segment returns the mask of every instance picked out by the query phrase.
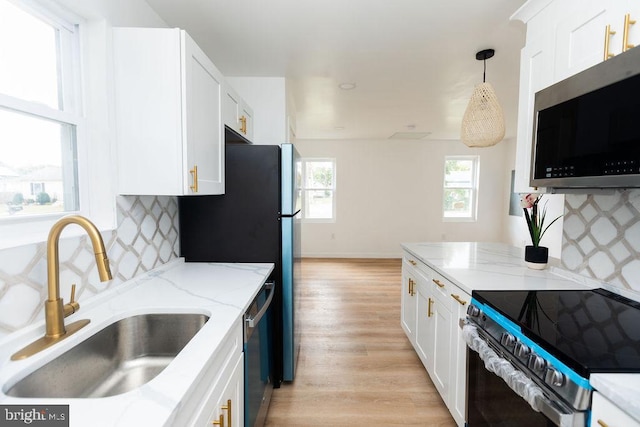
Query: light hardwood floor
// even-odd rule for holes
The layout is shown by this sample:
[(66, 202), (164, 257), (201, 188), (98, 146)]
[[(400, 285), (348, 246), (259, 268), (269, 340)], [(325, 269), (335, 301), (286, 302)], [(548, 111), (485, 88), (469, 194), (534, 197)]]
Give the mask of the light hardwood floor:
[(401, 259), (304, 259), (302, 264), (301, 300), (299, 306), (302, 334), (300, 355), (295, 382), (284, 384), (274, 391), (267, 419), (266, 426), (373, 426), (377, 425), (456, 426), (400, 325)]

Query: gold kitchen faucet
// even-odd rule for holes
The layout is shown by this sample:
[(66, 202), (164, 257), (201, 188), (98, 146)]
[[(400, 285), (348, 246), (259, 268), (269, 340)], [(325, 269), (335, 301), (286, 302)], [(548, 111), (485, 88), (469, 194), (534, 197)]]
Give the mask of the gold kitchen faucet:
[(76, 224), (82, 227), (86, 232), (91, 240), (98, 270), (100, 281), (104, 282), (112, 279), (108, 259), (102, 238), (96, 226), (86, 218), (78, 215), (70, 215), (62, 218), (53, 225), (48, 235), (47, 247), (48, 298), (45, 302), (45, 310), (46, 332), (44, 336), (28, 345), (11, 356), (11, 360), (18, 360), (26, 358), (53, 345), (76, 332), (88, 324), (91, 320), (83, 319), (70, 324), (65, 327), (64, 318), (79, 310), (79, 303), (75, 301), (75, 283), (72, 287), (70, 302), (65, 305), (60, 297), (59, 272), (59, 261), (58, 250), (60, 234), (67, 225)]

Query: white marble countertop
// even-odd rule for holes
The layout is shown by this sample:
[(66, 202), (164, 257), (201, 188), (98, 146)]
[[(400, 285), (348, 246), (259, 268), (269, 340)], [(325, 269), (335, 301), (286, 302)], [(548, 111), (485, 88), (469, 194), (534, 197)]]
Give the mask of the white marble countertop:
[[(412, 255), (470, 294), (474, 290), (498, 290), (502, 289), (529, 290), (560, 289), (581, 289), (602, 287), (636, 300), (634, 296), (623, 292), (606, 284), (572, 274), (556, 267), (549, 267), (543, 270), (528, 269), (524, 263), (524, 253), (522, 249), (499, 243), (463, 242), (445, 242), (443, 243), (403, 243), (402, 247)], [(590, 384), (595, 389), (640, 422), (640, 374), (593, 374), (590, 378)]]
[[(236, 322), (240, 319), (272, 270), (273, 264), (232, 264), (185, 263), (179, 259), (135, 278), (86, 301), (80, 301), (81, 310), (66, 319), (66, 324), (80, 319), (90, 319), (91, 323), (70, 337), (48, 349), (21, 361), (9, 361), (13, 353), (44, 334), (44, 322), (7, 336), (0, 344), (0, 404), (70, 404), (70, 427), (85, 427), (151, 425), (155, 426), (170, 425), (181, 405), (181, 401), (190, 393), (213, 354)], [(147, 313), (198, 313), (210, 316), (209, 320), (165, 370), (151, 381), (135, 390), (119, 395), (97, 399), (23, 399), (6, 396), (3, 391), (18, 380), (106, 326), (125, 317)]]
[(534, 270), (526, 267), (524, 261), (524, 250), (506, 244), (498, 243), (468, 242), (444, 242), (440, 243), (403, 243), (402, 247), (407, 251), (469, 294), (474, 290), (498, 290), (502, 289), (529, 290), (560, 289), (583, 289), (593, 287), (562, 276), (553, 272), (556, 270), (550, 267), (543, 270)]
[(593, 374), (590, 378), (590, 382), (593, 387), (604, 396), (640, 423), (640, 375), (636, 374)]

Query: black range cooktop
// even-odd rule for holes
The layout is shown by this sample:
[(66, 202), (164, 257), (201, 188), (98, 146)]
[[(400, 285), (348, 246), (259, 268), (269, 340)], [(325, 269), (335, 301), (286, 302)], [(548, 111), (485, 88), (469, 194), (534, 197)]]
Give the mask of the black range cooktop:
[(478, 302), (486, 304), (517, 324), (525, 335), (582, 376), (588, 378), (590, 373), (633, 373), (640, 372), (640, 303), (631, 300), (603, 289), (580, 291), (573, 290), (541, 291), (473, 291), (473, 296)]

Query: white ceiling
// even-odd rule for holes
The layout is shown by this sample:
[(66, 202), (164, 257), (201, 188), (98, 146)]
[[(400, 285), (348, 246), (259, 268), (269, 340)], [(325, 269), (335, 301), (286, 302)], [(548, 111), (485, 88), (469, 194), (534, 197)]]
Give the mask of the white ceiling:
[[(147, 0), (148, 4), (171, 26), (185, 29), (226, 76), (283, 76), (288, 79), (296, 107), (296, 133), (298, 138), (365, 139), (385, 139), (397, 132), (431, 132), (425, 139), (459, 139), (461, 119), (475, 85), (482, 81), (483, 63), (475, 59), (475, 52), (487, 48), (496, 49), (496, 55), (487, 62), (487, 81), (493, 85), (505, 113), (507, 137), (515, 136), (519, 71), (519, 53), (524, 43), (524, 24), (508, 20), (525, 0), (166, 0)], [(356, 83), (356, 89), (346, 91), (337, 87), (342, 82)]]

